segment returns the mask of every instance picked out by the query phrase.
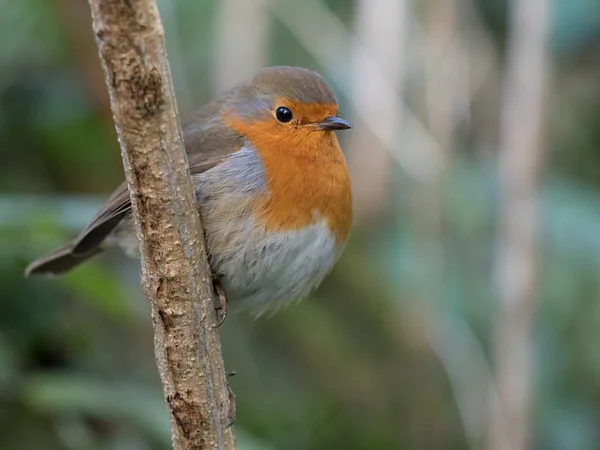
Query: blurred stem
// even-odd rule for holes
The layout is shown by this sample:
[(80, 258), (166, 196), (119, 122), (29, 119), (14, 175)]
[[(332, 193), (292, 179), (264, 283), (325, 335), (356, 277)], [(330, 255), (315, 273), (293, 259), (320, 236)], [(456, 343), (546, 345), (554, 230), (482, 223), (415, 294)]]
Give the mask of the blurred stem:
[(500, 405), (493, 404), (489, 441), (489, 450), (526, 450), (529, 446), (529, 418), (531, 407), (531, 388), (533, 352), (532, 347), (532, 333), (537, 293), (537, 227), (538, 180), (544, 155), (543, 130), (543, 119), (546, 76), (549, 67), (547, 42), (550, 7), (548, 0), (512, 1), (511, 18), (500, 140), (499, 169), (501, 196), (500, 232), (495, 274), (497, 286), (498, 304), (495, 353)]
[(468, 77), (464, 76), (465, 72), (462, 66), (464, 48), (458, 26), (459, 14), (457, 0), (447, 0), (443, 2), (426, 0), (428, 14), (426, 26), (427, 39), (426, 46), (426, 69), (425, 74), (427, 115), (429, 128), (440, 144), (446, 157), (452, 150), (455, 127), (460, 119), (458, 114), (460, 102), (469, 98), (469, 90), (467, 86)]
[[(218, 92), (229, 89), (238, 83), (250, 78), (258, 71), (267, 65), (270, 33), (269, 18), (264, 0), (222, 0), (218, 2), (216, 51), (217, 59), (215, 66), (216, 78), (216, 88)], [(251, 24), (252, 31), (248, 33), (248, 24)]]
[(205, 252), (201, 223), (185, 151), (166, 51), (162, 24), (155, 0), (89, 0), (96, 40), (104, 70), (120, 144), (140, 248), (142, 268), (142, 285), (152, 311), (156, 360), (166, 399), (170, 409), (173, 445), (176, 450), (211, 449), (234, 449), (235, 443), (232, 428), (226, 428), (232, 419), (229, 415), (230, 402), (213, 305), (211, 275)]
[[(427, 317), (429, 344), (440, 360), (449, 379), (467, 440), (471, 448), (479, 448), (484, 435), (481, 418), (485, 409), (478, 400), (485, 394), (486, 384), (477, 375), (488, 381), (490, 371), (482, 349), (466, 322), (445, 320), (438, 310), (444, 299), (445, 255), (443, 236), (442, 195), (446, 170), (451, 158), (454, 140), (454, 132), (460, 117), (460, 103), (469, 98), (469, 93), (465, 71), (460, 65), (461, 56), (465, 52), (459, 28), (458, 0), (449, 0), (442, 2), (429, 0), (425, 2), (425, 97), (429, 131), (439, 144), (441, 152), (439, 158), (440, 171), (413, 191), (413, 221), (417, 236), (418, 252), (422, 260), (418, 287), (421, 313)], [(470, 358), (461, 350), (467, 342), (473, 353)]]
[[(357, 5), (354, 46), (353, 85), (354, 122), (360, 121), (362, 116), (355, 111), (360, 111), (379, 122), (381, 129), (379, 136), (375, 135), (367, 128), (356, 123), (350, 147), (348, 161), (353, 183), (353, 194), (357, 220), (367, 220), (371, 223), (378, 218), (382, 211), (385, 199), (389, 196), (390, 158), (384, 147), (393, 147), (400, 138), (403, 122), (401, 110), (394, 111), (394, 105), (390, 100), (390, 90), (401, 97), (404, 90), (406, 67), (406, 43), (408, 36), (408, 19), (411, 0), (360, 0)], [(381, 84), (373, 82), (368, 65), (364, 64), (360, 56), (363, 51), (368, 53), (383, 75), (389, 80), (389, 84)]]

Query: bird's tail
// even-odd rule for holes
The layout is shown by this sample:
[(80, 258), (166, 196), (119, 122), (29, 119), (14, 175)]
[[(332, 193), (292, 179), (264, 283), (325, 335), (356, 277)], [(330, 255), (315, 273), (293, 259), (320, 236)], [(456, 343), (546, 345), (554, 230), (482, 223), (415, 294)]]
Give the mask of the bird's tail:
[(50, 253), (44, 256), (39, 258), (28, 265), (25, 271), (26, 278), (31, 275), (44, 274), (58, 275), (68, 271), (95, 255), (102, 251), (101, 247), (96, 247), (91, 251), (84, 254), (73, 252), (75, 243), (71, 242), (62, 247), (57, 249)]

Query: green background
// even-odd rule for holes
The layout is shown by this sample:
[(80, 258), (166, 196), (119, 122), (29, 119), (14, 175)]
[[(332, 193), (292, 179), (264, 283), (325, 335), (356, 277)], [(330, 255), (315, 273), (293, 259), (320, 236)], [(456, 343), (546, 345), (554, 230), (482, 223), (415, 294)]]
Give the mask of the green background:
[[(495, 293), (492, 273), (498, 226), (497, 142), (488, 141), (481, 128), (497, 129), (507, 27), (507, 5), (502, 0), (479, 0), (474, 4), (499, 63), (474, 100), (472, 124), (460, 123), (455, 134), (453, 151), (440, 189), (443, 268), (439, 273), (432, 270), (417, 218), (420, 205), (413, 200), (423, 187), (392, 163), (382, 211), (358, 221), (343, 257), (325, 283), (310, 299), (270, 317), (254, 321), (243, 315), (229, 316), (221, 332), (227, 370), (238, 371), (230, 383), (237, 396), (238, 420), (235, 429), (240, 449), (470, 449), (460, 401), (480, 403), (474, 410), (485, 413), (483, 393), (470, 380), (492, 363)], [(87, 2), (72, 0), (0, 0), (0, 449), (165, 449), (170, 447), (169, 419), (154, 363), (149, 309), (139, 287), (139, 265), (117, 253), (109, 253), (63, 277), (55, 279), (23, 279), (24, 266), (31, 260), (76, 235), (123, 176), (120, 156), (93, 43)], [(546, 154), (540, 192), (540, 274), (534, 332), (532, 449), (600, 449), (600, 195), (600, 4), (594, 0), (556, 0), (553, 13), (551, 78), (546, 113)], [(159, 2), (182, 115), (214, 96), (217, 22), (217, 1), (182, 0)], [(353, 78), (348, 66), (340, 65), (336, 74), (326, 71), (275, 15), (270, 16), (268, 64), (299, 64), (322, 72), (338, 93), (343, 117), (352, 117), (348, 91), (337, 81)], [(355, 4), (349, 0), (326, 1), (336, 16), (351, 29), (355, 21)], [(421, 116), (422, 87), (410, 78), (406, 95), (416, 114)], [(424, 21), (433, 2), (414, 2), (415, 17)], [(340, 135), (343, 144), (350, 144), (351, 132)], [(180, 89), (184, 78), (193, 95)], [(467, 18), (461, 18), (463, 30), (471, 25)], [(339, 53), (348, 54), (352, 42)], [(325, 42), (329, 30), (321, 30)]]

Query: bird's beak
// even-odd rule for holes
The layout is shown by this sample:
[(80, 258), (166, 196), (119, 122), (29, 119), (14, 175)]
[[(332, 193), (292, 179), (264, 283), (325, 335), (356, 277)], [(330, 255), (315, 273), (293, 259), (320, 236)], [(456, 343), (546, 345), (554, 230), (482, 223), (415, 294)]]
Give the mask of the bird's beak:
[(318, 131), (319, 130), (325, 131), (340, 130), (345, 130), (353, 127), (346, 121), (338, 117), (334, 116), (331, 116), (326, 118), (322, 121), (315, 124)]

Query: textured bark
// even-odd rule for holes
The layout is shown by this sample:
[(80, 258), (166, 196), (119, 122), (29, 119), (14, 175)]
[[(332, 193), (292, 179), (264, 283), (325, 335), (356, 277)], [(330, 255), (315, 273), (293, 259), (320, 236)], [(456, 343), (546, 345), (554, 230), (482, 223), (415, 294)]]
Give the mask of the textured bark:
[(227, 428), (229, 407), (227, 385), (218, 333), (214, 326), (216, 321), (212, 298), (212, 284), (204, 247), (203, 236), (187, 162), (164, 42), (164, 34), (155, 0), (89, 0), (92, 12), (93, 26), (110, 96), (111, 105), (121, 147), (126, 176), (129, 186), (141, 252), (143, 288), (151, 307), (155, 338), (155, 355), (167, 402), (171, 411), (173, 443), (175, 449), (231, 449), (235, 447), (232, 428)]

